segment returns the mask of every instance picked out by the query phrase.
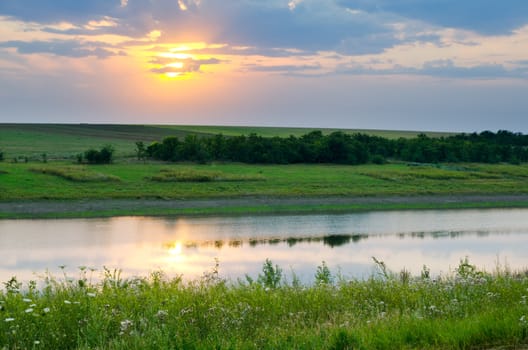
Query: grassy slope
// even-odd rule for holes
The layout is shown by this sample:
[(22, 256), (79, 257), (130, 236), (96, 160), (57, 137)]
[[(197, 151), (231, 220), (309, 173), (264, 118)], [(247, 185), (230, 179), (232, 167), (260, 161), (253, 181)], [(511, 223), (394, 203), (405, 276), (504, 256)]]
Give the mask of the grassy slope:
[[(408, 131), (386, 130), (364, 129), (335, 129), (327, 128), (302, 128), (266, 127), (238, 126), (209, 126), (183, 125), (171, 127), (172, 128), (189, 132), (207, 133), (216, 134), (221, 133), (227, 136), (246, 135), (250, 133), (254, 133), (266, 137), (280, 136), (278, 137), (287, 137), (291, 135), (300, 136), (314, 130), (320, 130), (325, 134), (326, 134), (336, 131), (343, 131), (349, 133), (355, 133), (359, 132), (371, 135), (380, 136), (388, 138), (397, 138), (402, 137), (407, 138), (414, 137), (421, 133), (420, 131)], [(453, 135), (456, 133), (440, 132), (423, 132), (432, 137), (436, 137)]]
[[(263, 136), (277, 136), (286, 137), (290, 135), (300, 136), (315, 129), (307, 128), (239, 127), (217, 126), (179, 126), (157, 125), (107, 125), (85, 124), (0, 124), (0, 150), (4, 150), (6, 158), (21, 157), (40, 158), (42, 153), (46, 153), (49, 158), (74, 158), (76, 154), (83, 152), (89, 148), (99, 148), (106, 143), (114, 146), (118, 156), (130, 156), (134, 154), (134, 142), (139, 141), (149, 142), (162, 139), (169, 136), (183, 137), (190, 133), (196, 133), (204, 136), (221, 133), (228, 136), (248, 134), (253, 132)], [(361, 132), (388, 137), (413, 137), (419, 132), (402, 131), (361, 130), (344, 130), (348, 132)], [(427, 133), (433, 136), (448, 135), (445, 133)], [(324, 129), (325, 134), (338, 129)]]

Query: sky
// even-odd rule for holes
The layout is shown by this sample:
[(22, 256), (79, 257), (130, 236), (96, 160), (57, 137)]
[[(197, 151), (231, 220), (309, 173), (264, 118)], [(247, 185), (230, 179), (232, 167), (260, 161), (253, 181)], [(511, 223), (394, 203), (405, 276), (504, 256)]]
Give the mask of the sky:
[(174, 124), (280, 126), (440, 131), (461, 131), (506, 130), (528, 133), (528, 0), (138, 0), (0, 0), (0, 122)]

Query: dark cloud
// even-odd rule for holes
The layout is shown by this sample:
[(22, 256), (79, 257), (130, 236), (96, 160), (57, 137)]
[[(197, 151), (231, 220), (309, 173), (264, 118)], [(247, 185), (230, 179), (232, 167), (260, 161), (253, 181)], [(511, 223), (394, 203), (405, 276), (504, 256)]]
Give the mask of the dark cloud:
[[(205, 30), (210, 42), (228, 43), (233, 46), (251, 46), (275, 55), (274, 49), (281, 48), (295, 48), (305, 51), (337, 50), (357, 54), (378, 52), (399, 42), (392, 34), (392, 29), (385, 25), (380, 17), (366, 15), (353, 15), (330, 0), (306, 0), (298, 4), (294, 10), (289, 9), (286, 2), (258, 2), (247, 0), (220, 2), (215, 0), (201, 0), (199, 7), (192, 1), (185, 1), (188, 10), (182, 11), (176, 0), (153, 0), (149, 1), (129, 0), (126, 6), (122, 7), (119, 0), (81, 0), (77, 1), (65, 0), (52, 1), (30, 0), (5, 0), (0, 3), (0, 15), (47, 25), (44, 31), (72, 35), (85, 35), (109, 33), (141, 38), (154, 29), (162, 30), (163, 36), (161, 40), (172, 42), (187, 40), (194, 32), (197, 40)], [(100, 20), (105, 18), (114, 18), (116, 26), (110, 27), (88, 28), (84, 25), (91, 20)], [(73, 24), (77, 27), (61, 30), (48, 25), (63, 21)]]
[(396, 66), (390, 69), (374, 69), (357, 66), (351, 66), (343, 65), (339, 66), (335, 73), (340, 74), (365, 75), (421, 75), (444, 78), (467, 79), (487, 79), (510, 78), (528, 78), (527, 72), (522, 69), (507, 70), (504, 66), (498, 64), (484, 65), (480, 65), (468, 67), (457, 66), (452, 60), (438, 60), (426, 62), (419, 68)]
[(51, 54), (59, 56), (74, 57), (86, 57), (93, 56), (99, 58), (106, 58), (110, 56), (125, 55), (125, 52), (119, 50), (115, 51), (108, 49), (108, 44), (97, 42), (81, 42), (74, 40), (51, 40), (49, 41), (33, 41), (29, 42), (21, 41), (14, 41), (0, 42), (0, 47), (9, 48), (15, 48), (19, 54), (33, 54), (38, 53)]
[(341, 5), (365, 11), (371, 13), (389, 13), (430, 23), (438, 26), (458, 28), (473, 30), (485, 34), (505, 34), (524, 25), (528, 24), (528, 1), (524, 0), (402, 0), (338, 0)]
[(0, 3), (0, 14), (24, 21), (28, 21), (46, 24), (64, 21), (75, 23), (84, 22), (117, 12), (121, 6), (120, 0), (55, 0), (51, 1), (33, 0), (2, 0)]

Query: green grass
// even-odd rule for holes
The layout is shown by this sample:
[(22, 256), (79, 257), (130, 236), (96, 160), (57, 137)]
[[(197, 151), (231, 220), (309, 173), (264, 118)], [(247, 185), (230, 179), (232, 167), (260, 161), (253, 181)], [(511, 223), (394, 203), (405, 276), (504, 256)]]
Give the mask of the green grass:
[(324, 263), (314, 272), (316, 281), (313, 285), (303, 285), (294, 277), (285, 276), (281, 268), (266, 260), (260, 274), (243, 281), (228, 281), (221, 278), (221, 267), (216, 266), (197, 280), (184, 283), (180, 277), (169, 277), (160, 272), (154, 272), (148, 277), (121, 279), (118, 270), (103, 270), (100, 281), (91, 280), (92, 273), (83, 268), (78, 276), (44, 277), (41, 289), (33, 282), (23, 286), (14, 279), (5, 282), (4, 291), (0, 292), (0, 345), (9, 349), (273, 349), (483, 349), (506, 346), (519, 347), (528, 344), (528, 278), (526, 273), (515, 273), (499, 268), (493, 273), (479, 271), (465, 260), (451, 273), (432, 280), (425, 269), (421, 277), (414, 277), (405, 272), (395, 273), (388, 271), (382, 262), (377, 262), (380, 273), (365, 280), (347, 280), (329, 270)]
[[(420, 168), (399, 164), (351, 166), (339, 165), (270, 165), (216, 164), (206, 165), (184, 164), (167, 165), (162, 163), (122, 163), (106, 165), (78, 165), (66, 162), (51, 162), (44, 165), (36, 163), (5, 163), (0, 163), (0, 171), (8, 172), (2, 175), (0, 200), (82, 199), (143, 198), (193, 199), (208, 198), (231, 198), (249, 196), (281, 196), (285, 197), (324, 196), (369, 196), (442, 194), (447, 195), (482, 194), (517, 194), (528, 193), (528, 165), (500, 165), (500, 171), (494, 171), (493, 166), (474, 164), (464, 165), (473, 170), (447, 170), (433, 166)], [(118, 182), (97, 183), (74, 181), (58, 176), (33, 172), (29, 169), (42, 166), (47, 170), (65, 169), (72, 173), (78, 169), (81, 174), (99, 173), (122, 180)], [(161, 176), (165, 173), (171, 179), (172, 174), (220, 174), (231, 181), (190, 182), (152, 181), (151, 177)], [(246, 181), (263, 178), (267, 181)]]

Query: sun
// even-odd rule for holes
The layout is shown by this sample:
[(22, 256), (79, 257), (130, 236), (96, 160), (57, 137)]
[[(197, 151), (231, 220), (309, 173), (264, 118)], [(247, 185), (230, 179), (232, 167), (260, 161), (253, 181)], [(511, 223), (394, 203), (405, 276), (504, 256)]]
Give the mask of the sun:
[(170, 63), (165, 66), (170, 67), (177, 69), (182, 69), (184, 67), (184, 63), (182, 62), (172, 62), (174, 63)]

